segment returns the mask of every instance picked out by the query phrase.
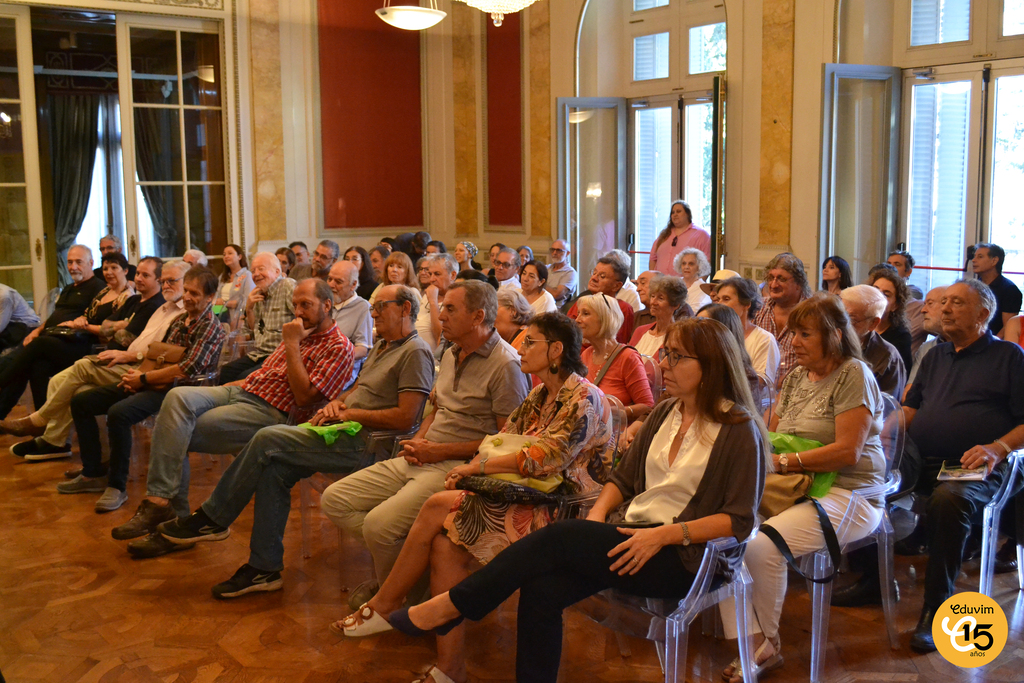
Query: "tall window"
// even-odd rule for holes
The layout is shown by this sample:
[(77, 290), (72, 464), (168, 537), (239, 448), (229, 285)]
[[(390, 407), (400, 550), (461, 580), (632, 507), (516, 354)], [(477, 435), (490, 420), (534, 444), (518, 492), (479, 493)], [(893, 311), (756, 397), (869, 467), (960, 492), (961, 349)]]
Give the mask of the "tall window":
[(135, 150), (135, 191), (148, 213), (148, 221), (139, 213), (139, 254), (165, 257), (180, 255), (190, 248), (198, 248), (207, 253), (220, 253), (227, 243), (226, 194), (219, 38), (218, 34), (136, 27), (129, 28), (132, 71), (132, 115)]

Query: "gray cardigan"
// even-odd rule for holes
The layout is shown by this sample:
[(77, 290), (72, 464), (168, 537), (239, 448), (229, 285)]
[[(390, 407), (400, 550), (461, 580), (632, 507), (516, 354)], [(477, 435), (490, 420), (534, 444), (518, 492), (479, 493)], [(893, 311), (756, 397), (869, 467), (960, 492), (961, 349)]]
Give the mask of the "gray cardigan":
[[(749, 420), (733, 425), (723, 424), (711, 450), (705, 471), (688, 505), (674, 518), (674, 522), (688, 522), (718, 513), (726, 513), (731, 519), (733, 535), (739, 542), (745, 540), (753, 530), (759, 503), (764, 487), (766, 471), (765, 445), (754, 421)], [(655, 408), (612, 474), (610, 480), (621, 492), (625, 500), (609, 517), (609, 521), (621, 521), (632, 498), (646, 489), (645, 474), (646, 458), (654, 436), (677, 402), (666, 400)], [(705, 548), (703, 542), (677, 547), (682, 563), (689, 572), (697, 573)], [(725, 552), (716, 572), (728, 579), (741, 566), (743, 547)]]

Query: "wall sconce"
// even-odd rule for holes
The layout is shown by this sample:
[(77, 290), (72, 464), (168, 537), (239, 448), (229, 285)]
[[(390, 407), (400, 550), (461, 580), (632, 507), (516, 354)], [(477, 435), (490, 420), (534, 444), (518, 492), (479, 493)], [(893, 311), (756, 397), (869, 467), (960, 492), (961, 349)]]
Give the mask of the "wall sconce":
[(382, 20), (394, 27), (406, 30), (423, 30), (434, 26), (446, 17), (446, 13), (437, 9), (436, 0), (430, 0), (430, 8), (422, 7), (415, 5), (406, 5), (390, 6), (390, 0), (385, 0), (385, 6), (374, 11)]
[(215, 83), (215, 78), (216, 74), (214, 66), (210, 65), (200, 65), (197, 70), (197, 75), (200, 80), (209, 83)]

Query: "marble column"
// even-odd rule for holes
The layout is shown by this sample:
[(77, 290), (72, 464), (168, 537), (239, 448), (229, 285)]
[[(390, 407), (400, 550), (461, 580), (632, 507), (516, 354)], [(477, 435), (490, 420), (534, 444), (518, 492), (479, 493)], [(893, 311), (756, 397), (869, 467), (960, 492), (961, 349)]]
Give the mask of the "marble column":
[(759, 245), (785, 248), (790, 242), (792, 143), (794, 68), (794, 36), (795, 0), (763, 0), (763, 22), (761, 108), (760, 203), (759, 210)]
[(551, 86), (551, 46), (550, 13), (548, 2), (540, 2), (531, 6), (529, 13), (529, 79), (526, 85), (530, 93), (530, 139), (528, 143), (530, 169), (530, 186), (527, 190), (527, 202), (531, 215), (531, 237), (552, 238), (553, 232), (551, 201), (552, 193), (551, 170), (551, 123), (552, 109)]
[(452, 2), (450, 13), (452, 28), (453, 86), (455, 130), (455, 166), (456, 236), (477, 236), (479, 229), (479, 182), (478, 147), (478, 108), (481, 104), (476, 96), (478, 92), (480, 45), (478, 26), (482, 13), (459, 2)]
[(256, 237), (258, 241), (287, 239), (284, 189), (285, 185), (280, 39), (279, 32), (279, 3), (290, 0), (249, 0), (251, 61), (247, 66), (251, 71), (253, 160), (256, 194), (255, 201)]

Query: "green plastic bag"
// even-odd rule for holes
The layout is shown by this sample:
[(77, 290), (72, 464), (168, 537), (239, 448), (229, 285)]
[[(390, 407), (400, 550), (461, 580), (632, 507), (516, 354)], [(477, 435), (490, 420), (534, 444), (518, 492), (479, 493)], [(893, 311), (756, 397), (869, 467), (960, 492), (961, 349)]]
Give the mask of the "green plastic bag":
[(327, 445), (332, 445), (338, 438), (340, 432), (344, 432), (350, 436), (357, 434), (363, 428), (360, 423), (352, 421), (347, 421), (328, 425), (313, 426), (309, 421), (298, 426), (314, 432), (323, 437)]
[(228, 308), (224, 305), (214, 305), (212, 308), (212, 312), (217, 316), (221, 315)]
[[(775, 453), (797, 453), (818, 448), (824, 445), (820, 442), (790, 434), (770, 432), (769, 437)], [(806, 495), (813, 498), (821, 498), (826, 495), (836, 479), (838, 472), (811, 473), (813, 480)]]

